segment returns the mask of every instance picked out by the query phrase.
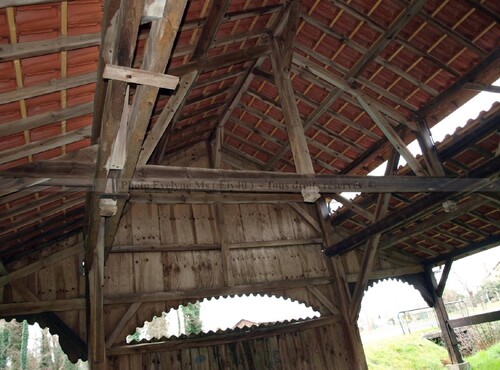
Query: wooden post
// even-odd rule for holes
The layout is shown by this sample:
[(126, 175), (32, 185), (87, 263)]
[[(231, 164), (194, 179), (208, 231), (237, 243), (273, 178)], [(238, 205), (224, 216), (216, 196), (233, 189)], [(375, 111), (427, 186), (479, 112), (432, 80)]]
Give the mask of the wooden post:
[[(332, 285), (336, 299), (337, 307), (342, 317), (342, 325), (346, 342), (349, 352), (349, 362), (352, 369), (364, 370), (368, 369), (364, 351), (356, 321), (352, 321), (349, 315), (349, 311), (351, 304), (351, 295), (348, 286), (347, 276), (342, 265), (341, 257), (336, 256), (327, 260), (327, 264), (334, 279)], [(324, 244), (331, 245), (330, 235), (328, 231), (329, 225), (326, 224), (321, 207), (324, 200), (322, 197), (317, 203), (317, 210), (318, 220), (321, 226), (323, 236)]]
[(445, 172), (441, 162), (439, 158), (437, 150), (431, 137), (430, 131), (424, 119), (420, 119), (416, 121), (418, 130), (416, 131), (417, 137), (418, 142), (423, 154), (426, 164), (429, 173), (433, 176), (438, 176), (445, 177)]
[(89, 359), (90, 369), (94, 370), (99, 369), (106, 369), (106, 354), (104, 325), (103, 302), (104, 266), (104, 246), (105, 224), (105, 218), (101, 216), (97, 240), (97, 244), (94, 250), (94, 262), (88, 274), (88, 283), (89, 319), (87, 323), (88, 341)]
[[(356, 322), (358, 318), (361, 307), (361, 303), (364, 292), (367, 287), (370, 274), (372, 271), (380, 240), (382, 233), (378, 233), (366, 242), (362, 261), (355, 288), (353, 294), (349, 312), (349, 316), (352, 322)], [(375, 222), (380, 220), (386, 216), (389, 206), (391, 195), (390, 193), (379, 194), (375, 212)], [(385, 176), (388, 176), (396, 172), (399, 160), (399, 153), (394, 149), (386, 165)]]
[(434, 302), (434, 307), (442, 333), (450, 358), (453, 364), (459, 364), (463, 362), (462, 356), (458, 347), (458, 343), (456, 335), (449, 323), (449, 318), (441, 295), (438, 295), (438, 286), (431, 268), (426, 268), (425, 274), (428, 286)]
[(222, 157), (222, 146), (224, 138), (224, 127), (219, 125), (216, 129), (215, 133), (214, 144), (212, 148), (212, 164), (213, 168), (217, 169), (221, 169)]

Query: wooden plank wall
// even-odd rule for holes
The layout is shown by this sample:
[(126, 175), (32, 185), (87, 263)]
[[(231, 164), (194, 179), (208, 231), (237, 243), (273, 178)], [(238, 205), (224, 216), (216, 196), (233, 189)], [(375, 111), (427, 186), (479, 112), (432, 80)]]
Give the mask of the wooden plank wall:
[[(16, 280), (14, 286), (10, 284), (5, 286), (5, 290), (4, 303), (12, 303), (30, 301), (42, 301), (66, 300), (69, 302), (73, 299), (85, 297), (85, 280), (82, 274), (81, 265), (83, 258), (83, 246), (82, 252), (60, 261), (27, 276)], [(69, 238), (63, 242), (57, 243), (49, 248), (45, 248), (41, 252), (37, 254), (11, 264), (8, 267), (9, 271), (14, 271), (33, 263), (64, 249), (74, 246), (83, 240), (81, 235), (77, 235)], [(86, 318), (84, 310), (69, 310), (57, 312), (57, 315), (84, 341), (86, 341)]]
[(195, 370), (244, 369), (284, 369), (294, 370), (299, 369), (309, 370), (316, 369), (320, 370), (329, 369), (352, 369), (348, 361), (348, 355), (343, 338), (343, 332), (340, 322), (332, 324), (273, 335), (267, 337), (250, 339), (222, 344), (218, 344), (173, 350), (162, 350), (158, 348), (154, 351), (113, 356), (110, 359), (110, 368), (124, 370), (146, 369), (162, 370), (167, 369), (172, 370), (191, 369)]
[[(216, 206), (207, 204), (164, 204), (134, 203), (122, 219), (112, 252), (107, 260), (105, 272), (105, 295), (108, 301), (122, 297), (163, 292), (181, 292), (188, 298), (191, 292), (202, 289), (221, 288), (213, 290), (207, 297), (221, 295), (228, 286), (233, 287), (232, 293), (258, 293), (260, 289), (256, 287), (254, 292), (247, 288), (254, 284), (264, 288), (265, 294), (287, 297), (303, 302), (325, 314), (330, 313), (307, 288), (307, 281), (317, 278), (323, 278), (326, 285), (317, 287), (325, 296), (334, 301), (328, 281), (329, 273), (325, 259), (322, 254), (319, 231), (306, 222), (298, 213), (287, 204), (223, 204), (225, 242), (229, 248), (227, 267), (224, 266), (220, 230), (216, 221)], [(127, 324), (119, 342), (123, 343), (127, 334), (134, 332), (135, 328), (166, 311), (197, 299), (187, 298), (166, 301), (142, 303), (131, 320)], [(106, 304), (106, 333), (110, 334), (131, 305), (127, 304)], [(297, 281), (296, 286), (265, 288), (270, 284), (285, 281)], [(228, 268), (231, 281), (226, 283), (223, 269)], [(291, 245), (276, 246), (276, 242), (287, 244)], [(134, 252), (122, 252), (133, 248)], [(239, 286), (244, 286), (245, 290), (239, 290)], [(298, 240), (302, 244), (294, 245)]]

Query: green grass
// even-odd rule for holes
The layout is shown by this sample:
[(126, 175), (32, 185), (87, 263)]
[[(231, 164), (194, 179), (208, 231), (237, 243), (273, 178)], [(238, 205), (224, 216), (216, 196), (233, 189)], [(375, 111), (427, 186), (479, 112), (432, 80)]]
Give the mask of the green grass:
[(500, 369), (500, 343), (498, 343), (485, 350), (478, 352), (472, 356), (466, 358), (465, 360), (470, 363), (472, 369), (485, 370), (496, 370)]
[(445, 348), (439, 346), (423, 338), (418, 334), (412, 334), (368, 344), (365, 347), (365, 352), (368, 364), (370, 370), (441, 370), (445, 367), (443, 364), (448, 362), (448, 354)]

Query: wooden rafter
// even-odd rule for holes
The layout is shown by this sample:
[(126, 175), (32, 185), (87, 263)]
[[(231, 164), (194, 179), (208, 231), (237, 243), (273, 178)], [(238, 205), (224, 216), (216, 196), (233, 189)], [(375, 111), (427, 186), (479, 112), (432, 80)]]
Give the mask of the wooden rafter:
[(404, 142), (380, 112), (373, 107), (371, 103), (367, 101), (361, 96), (357, 96), (358, 101), (367, 113), (377, 125), (394, 147), (401, 155), (405, 159), (416, 175), (421, 176), (429, 175), (427, 173), (409, 150)]
[(384, 33), (380, 35), (376, 41), (372, 44), (367, 52), (363, 54), (361, 58), (357, 62), (350, 70), (348, 74), (344, 78), (351, 83), (354, 79), (356, 77), (362, 73), (362, 72), (376, 57), (397, 35), (422, 8), (428, 0), (412, 0), (410, 4), (406, 5), (404, 9), (387, 29)]
[(393, 121), (406, 125), (411, 129), (415, 129), (415, 125), (407, 119), (399, 112), (395, 109), (370, 97), (364, 93), (351, 87), (345, 80), (330, 72), (323, 69), (320, 65), (305, 58), (305, 57), (294, 52), (294, 57), (293, 62), (303, 70), (303, 73), (310, 73), (329, 84), (346, 92), (354, 98), (360, 97), (365, 101), (373, 105), (373, 107), (385, 115)]
[(308, 147), (301, 118), (297, 106), (292, 84), (290, 80), (290, 70), (293, 53), (289, 50), (283, 49), (286, 47), (290, 48), (293, 45), (295, 36), (295, 30), (297, 19), (294, 9), (297, 11), (298, 3), (294, 2), (288, 13), (289, 17), (285, 33), (285, 38), (281, 44), (277, 38), (273, 38), (273, 50), (271, 57), (274, 77), (280, 98), (281, 107), (283, 113), (296, 170), (297, 173), (306, 174), (314, 174), (314, 169)]
[[(386, 232), (391, 230), (403, 221), (407, 222), (410, 217), (414, 217), (420, 214), (427, 209), (443, 202), (449, 197), (443, 193), (433, 193), (389, 215), (384, 219), (379, 221), (374, 224), (336, 244), (325, 249), (325, 255), (334, 255), (344, 253), (354, 249), (360, 243), (365, 241), (370, 237), (380, 232)], [(475, 175), (484, 178), (484, 184), (487, 184), (489, 180), (488, 177), (497, 173), (500, 159), (493, 159), (472, 171), (467, 175)], [(471, 189), (464, 189), (461, 191), (466, 192)]]
[[(156, 141), (155, 147), (151, 149), (150, 157), (156, 148), (156, 153), (153, 158), (153, 162), (158, 164), (162, 161), (167, 149), (168, 142), (177, 121), (181, 119), (182, 114), (182, 110), (186, 103), (190, 93), (194, 86), (194, 83), (202, 71), (210, 64), (207, 59), (209, 49), (219, 28), (222, 23), (230, 1), (226, 0), (220, 2), (213, 2), (208, 16), (200, 36), (191, 57), (190, 62), (194, 69), (185, 73), (190, 82), (187, 84), (182, 92), (182, 97), (175, 100), (175, 110), (166, 113), (169, 117), (169, 122)], [(219, 57), (215, 65), (219, 68), (230, 59), (236, 55), (234, 52), (230, 58), (227, 56)]]
[(15, 44), (3, 45), (0, 48), (1, 54), (0, 61), (3, 62), (18, 59), (38, 56), (77, 49), (100, 45), (101, 41), (101, 33), (94, 33), (94, 34), (71, 36), (61, 36), (53, 40), (45, 41), (42, 42), (38, 41), (19, 43)]

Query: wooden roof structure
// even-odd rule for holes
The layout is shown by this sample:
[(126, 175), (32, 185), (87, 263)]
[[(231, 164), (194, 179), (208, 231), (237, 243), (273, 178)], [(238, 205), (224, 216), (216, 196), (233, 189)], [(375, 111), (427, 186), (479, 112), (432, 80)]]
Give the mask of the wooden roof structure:
[[(72, 358), (82, 357), (87, 344), (96, 369), (122, 333), (103, 324), (104, 311), (116, 318), (137, 316), (138, 321), (121, 323), (120, 330), (149, 318), (140, 299), (105, 298), (114, 291), (101, 281), (121, 275), (118, 256), (137, 253), (180, 254), (218, 250), (222, 280), (195, 292), (196, 285), (179, 288), (174, 302), (222, 294), (292, 289), (288, 283), (261, 286), (268, 272), (240, 269), (258, 280), (234, 278), (236, 250), (261, 248), (271, 257), (270, 247), (316, 245), (318, 275), (294, 274), (283, 265), (281, 280), (297, 279), (295, 288), (309, 287), (308, 294), (329, 314), (340, 312), (346, 324), (350, 364), (362, 362), (354, 324), (364, 290), (370, 281), (397, 276), (406, 278), (424, 291), (432, 305), (441, 297), (418, 277), (434, 266), (500, 243), (499, 153), (500, 105), (495, 106), (435, 146), (429, 129), (480, 91), (500, 92), (492, 83), (500, 77), (500, 3), (492, 0), (299, 0), (138, 0), (5, 0), (0, 3), (0, 257), (0, 316), (29, 317), (62, 330), (81, 348)], [(262, 225), (237, 237), (230, 233), (227, 213), (247, 222), (255, 217), (280, 217), (282, 211), (294, 220), (289, 227), (274, 225), (267, 238)], [(190, 237), (167, 239), (161, 225), (146, 234), (133, 218), (179, 224), (191, 222)], [(326, 293), (325, 282), (299, 279), (343, 280), (349, 289), (336, 285), (340, 303)], [(303, 204), (302, 189), (322, 193), (317, 206)], [(326, 197), (344, 205), (331, 215), (321, 211)], [(206, 213), (207, 235), (196, 230), (199, 209)], [(53, 293), (43, 271), (49, 271), (53, 279), (67, 281)], [(367, 177), (369, 172), (388, 160), (385, 177)], [(406, 146), (417, 138), (423, 155), (415, 158)], [(363, 194), (350, 201), (340, 194), (345, 191), (359, 191)], [(165, 289), (144, 286), (133, 291), (137, 294)], [(82, 311), (88, 303), (89, 316), (101, 321), (86, 320)], [(127, 303), (132, 305), (106, 311), (105, 307)], [(250, 204), (272, 208), (251, 212)], [(404, 158), (408, 164), (398, 168), (399, 158)], [(276, 209), (282, 203), (291, 210)]]

